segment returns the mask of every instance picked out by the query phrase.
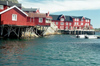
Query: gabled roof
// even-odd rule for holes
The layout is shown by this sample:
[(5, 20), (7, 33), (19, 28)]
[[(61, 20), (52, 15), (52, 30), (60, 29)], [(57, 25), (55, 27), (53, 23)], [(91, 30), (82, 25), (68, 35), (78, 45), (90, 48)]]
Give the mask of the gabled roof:
[(60, 17), (63, 15), (50, 15), (52, 18), (52, 20), (60, 20)]
[(66, 17), (65, 21), (73, 21), (72, 17), (70, 16), (64, 16)]
[(87, 19), (92, 20), (89, 18), (85, 17), (85, 19)]
[(0, 13), (1, 14), (2, 14), (14, 8), (16, 8), (17, 9), (25, 15), (28, 16), (27, 14), (15, 5), (1, 12)]
[(23, 11), (27, 11), (31, 12), (39, 10), (38, 8), (22, 8)]
[[(51, 20), (60, 20), (60, 17), (63, 15), (49, 15), (52, 16), (53, 19)], [(65, 16), (65, 21), (72, 21), (72, 17), (70, 16)]]
[(28, 17), (33, 17), (31, 18), (35, 17), (44, 18), (46, 18), (46, 14), (42, 13), (38, 13), (28, 12), (30, 13), (25, 12), (28, 14)]
[(13, 3), (10, 1), (9, 0), (7, 4), (7, 1), (0, 1), (0, 5), (5, 5), (12, 6), (16, 5), (17, 7), (21, 7), (21, 4), (17, 3)]

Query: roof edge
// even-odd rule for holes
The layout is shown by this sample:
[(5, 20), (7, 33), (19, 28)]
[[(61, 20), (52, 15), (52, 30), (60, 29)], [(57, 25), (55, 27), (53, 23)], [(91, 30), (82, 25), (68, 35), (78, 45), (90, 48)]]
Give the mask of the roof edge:
[(15, 5), (1, 12), (0, 13), (1, 14), (2, 14), (14, 8), (16, 8), (20, 11), (27, 16), (29, 16), (27, 14)]

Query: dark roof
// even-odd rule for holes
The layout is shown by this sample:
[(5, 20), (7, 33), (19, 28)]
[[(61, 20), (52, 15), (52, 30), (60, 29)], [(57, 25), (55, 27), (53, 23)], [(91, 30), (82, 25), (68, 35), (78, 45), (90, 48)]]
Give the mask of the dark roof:
[(6, 5), (11, 6), (16, 5), (17, 7), (21, 7), (21, 4), (15, 3), (13, 3), (10, 1), (9, 0), (7, 5), (7, 1), (0, 1), (0, 5)]
[(38, 8), (22, 8), (23, 11), (27, 11), (32, 12), (38, 10)]
[(82, 16), (70, 16), (73, 18), (77, 18), (82, 19), (84, 17)]
[(87, 19), (92, 20), (89, 18), (85, 17), (85, 19)]
[(51, 20), (61, 20), (59, 18), (63, 15), (50, 15), (53, 19)]
[[(82, 19), (84, 17), (82, 16), (72, 16), (72, 18), (77, 18)], [(85, 17), (85, 19), (89, 19), (90, 20), (89, 18)]]
[[(63, 15), (49, 15), (52, 16), (52, 20), (60, 20), (60, 17)], [(65, 21), (72, 21), (72, 17), (70, 16), (65, 16)]]

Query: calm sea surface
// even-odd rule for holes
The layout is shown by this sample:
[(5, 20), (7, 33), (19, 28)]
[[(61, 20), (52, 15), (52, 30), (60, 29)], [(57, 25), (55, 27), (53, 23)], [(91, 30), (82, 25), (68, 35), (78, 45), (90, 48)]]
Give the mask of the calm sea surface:
[[(5, 39), (0, 39), (0, 66), (100, 66), (100, 39), (80, 39), (75, 37), (75, 35), (50, 35), (52, 36), (41, 37), (43, 38), (26, 39), (19, 39), (21, 40), (17, 39), (18, 40), (14, 39), (9, 39), (3, 40)], [(95, 33), (98, 35), (100, 35), (100, 32), (97, 32), (99, 33)]]

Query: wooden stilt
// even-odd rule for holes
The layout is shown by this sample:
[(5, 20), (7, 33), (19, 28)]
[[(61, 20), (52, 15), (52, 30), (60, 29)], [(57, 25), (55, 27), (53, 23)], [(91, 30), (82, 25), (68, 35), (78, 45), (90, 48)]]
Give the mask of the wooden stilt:
[(19, 26), (18, 35), (17, 37), (20, 37), (20, 28)]
[(3, 31), (4, 25), (2, 25), (1, 28), (1, 37), (3, 35)]

